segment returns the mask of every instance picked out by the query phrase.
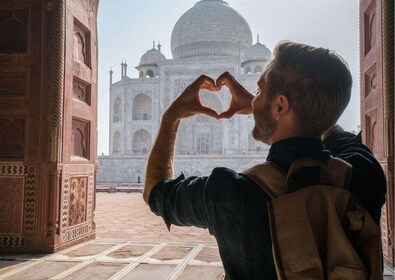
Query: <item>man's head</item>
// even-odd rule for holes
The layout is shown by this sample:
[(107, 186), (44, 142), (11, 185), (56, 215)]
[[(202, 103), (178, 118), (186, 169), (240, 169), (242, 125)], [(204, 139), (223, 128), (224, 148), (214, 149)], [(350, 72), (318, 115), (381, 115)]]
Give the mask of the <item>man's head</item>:
[(275, 49), (273, 58), (258, 82), (260, 92), (253, 102), (255, 125), (253, 132), (255, 138), (267, 143), (273, 143), (272, 135), (277, 134), (293, 136), (318, 137), (331, 126), (335, 124), (349, 102), (351, 93), (352, 79), (350, 72), (344, 60), (335, 53), (325, 49), (292, 42), (281, 42)]

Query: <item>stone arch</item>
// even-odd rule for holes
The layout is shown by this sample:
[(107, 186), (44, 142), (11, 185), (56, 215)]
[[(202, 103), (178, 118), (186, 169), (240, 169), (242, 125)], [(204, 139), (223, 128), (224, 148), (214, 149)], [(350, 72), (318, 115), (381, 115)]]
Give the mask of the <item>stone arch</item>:
[(254, 69), (254, 73), (262, 73), (263, 72), (263, 68), (259, 65), (257, 65)]
[(245, 70), (245, 74), (251, 74), (252, 72), (250, 67), (247, 67)]
[(139, 74), (139, 78), (143, 78), (144, 76), (144, 75), (143, 71), (140, 71)]
[(151, 144), (151, 134), (147, 131), (144, 129), (139, 129), (133, 134), (132, 145), (133, 154), (136, 155), (144, 155), (148, 154)]
[(114, 102), (113, 109), (113, 123), (120, 122), (122, 118), (121, 110), (122, 104), (120, 97), (116, 97)]
[(121, 135), (119, 131), (116, 131), (113, 136), (113, 154), (117, 154), (121, 152)]
[(151, 120), (152, 118), (152, 102), (150, 97), (145, 94), (139, 94), (133, 99), (132, 112), (132, 119), (135, 120)]
[(149, 69), (146, 73), (146, 78), (151, 78), (155, 77), (153, 70)]

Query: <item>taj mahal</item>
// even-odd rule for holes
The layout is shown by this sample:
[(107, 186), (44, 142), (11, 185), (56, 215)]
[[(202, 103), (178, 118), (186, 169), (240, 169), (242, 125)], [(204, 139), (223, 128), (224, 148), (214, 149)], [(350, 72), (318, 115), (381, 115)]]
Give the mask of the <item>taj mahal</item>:
[[(257, 39), (255, 45), (250, 27), (246, 20), (226, 2), (221, 0), (201, 0), (181, 16), (174, 27), (171, 36), (171, 44), (172, 58), (167, 58), (161, 53), (161, 44), (156, 44), (143, 55), (139, 63), (135, 68), (138, 72), (138, 78), (129, 78), (127, 74), (127, 64), (123, 62), (121, 66), (121, 79), (113, 82), (113, 70), (110, 71), (110, 103), (109, 156), (99, 156), (98, 184), (130, 184), (143, 182), (147, 158), (158, 130), (162, 114), (172, 101), (193, 81), (203, 73), (215, 79), (225, 71), (230, 72), (247, 90), (254, 91), (257, 87), (256, 83), (271, 58), (271, 51)], [(175, 172), (177, 176), (182, 173), (186, 176), (196, 176), (209, 175), (213, 167), (222, 166), (241, 171), (265, 160), (268, 152), (268, 146), (253, 139), (251, 132), (254, 125), (253, 116), (236, 115), (227, 120), (216, 120), (204, 115), (198, 115), (181, 122), (175, 149)], [(224, 88), (217, 93), (200, 92), (200, 97), (203, 104), (221, 112), (226, 110), (231, 98), (229, 91)]]

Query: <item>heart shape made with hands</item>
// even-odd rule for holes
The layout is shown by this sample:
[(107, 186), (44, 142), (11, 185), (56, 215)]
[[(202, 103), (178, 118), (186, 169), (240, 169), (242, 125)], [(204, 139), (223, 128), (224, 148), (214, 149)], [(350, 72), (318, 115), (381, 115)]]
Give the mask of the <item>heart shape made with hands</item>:
[[(254, 96), (249, 92), (240, 84), (239, 84), (231, 74), (226, 72), (218, 77), (214, 85), (207, 85), (207, 83), (203, 86), (201, 86), (199, 93), (199, 100), (202, 105), (216, 111), (220, 119), (226, 118), (230, 118), (236, 114), (248, 114), (252, 113), (252, 107), (251, 103)], [(226, 98), (224, 95), (228, 93), (230, 93), (231, 98)], [(217, 95), (224, 96), (221, 98)], [(224, 112), (223, 108), (227, 108)]]

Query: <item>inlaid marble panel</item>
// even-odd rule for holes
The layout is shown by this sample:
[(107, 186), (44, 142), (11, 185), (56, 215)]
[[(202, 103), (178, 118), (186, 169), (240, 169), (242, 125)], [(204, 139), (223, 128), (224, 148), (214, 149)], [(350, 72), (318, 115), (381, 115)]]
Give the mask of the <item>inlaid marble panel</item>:
[(88, 177), (70, 177), (70, 198), (69, 202), (68, 221), (68, 225), (69, 227), (80, 224), (86, 221), (87, 195)]

